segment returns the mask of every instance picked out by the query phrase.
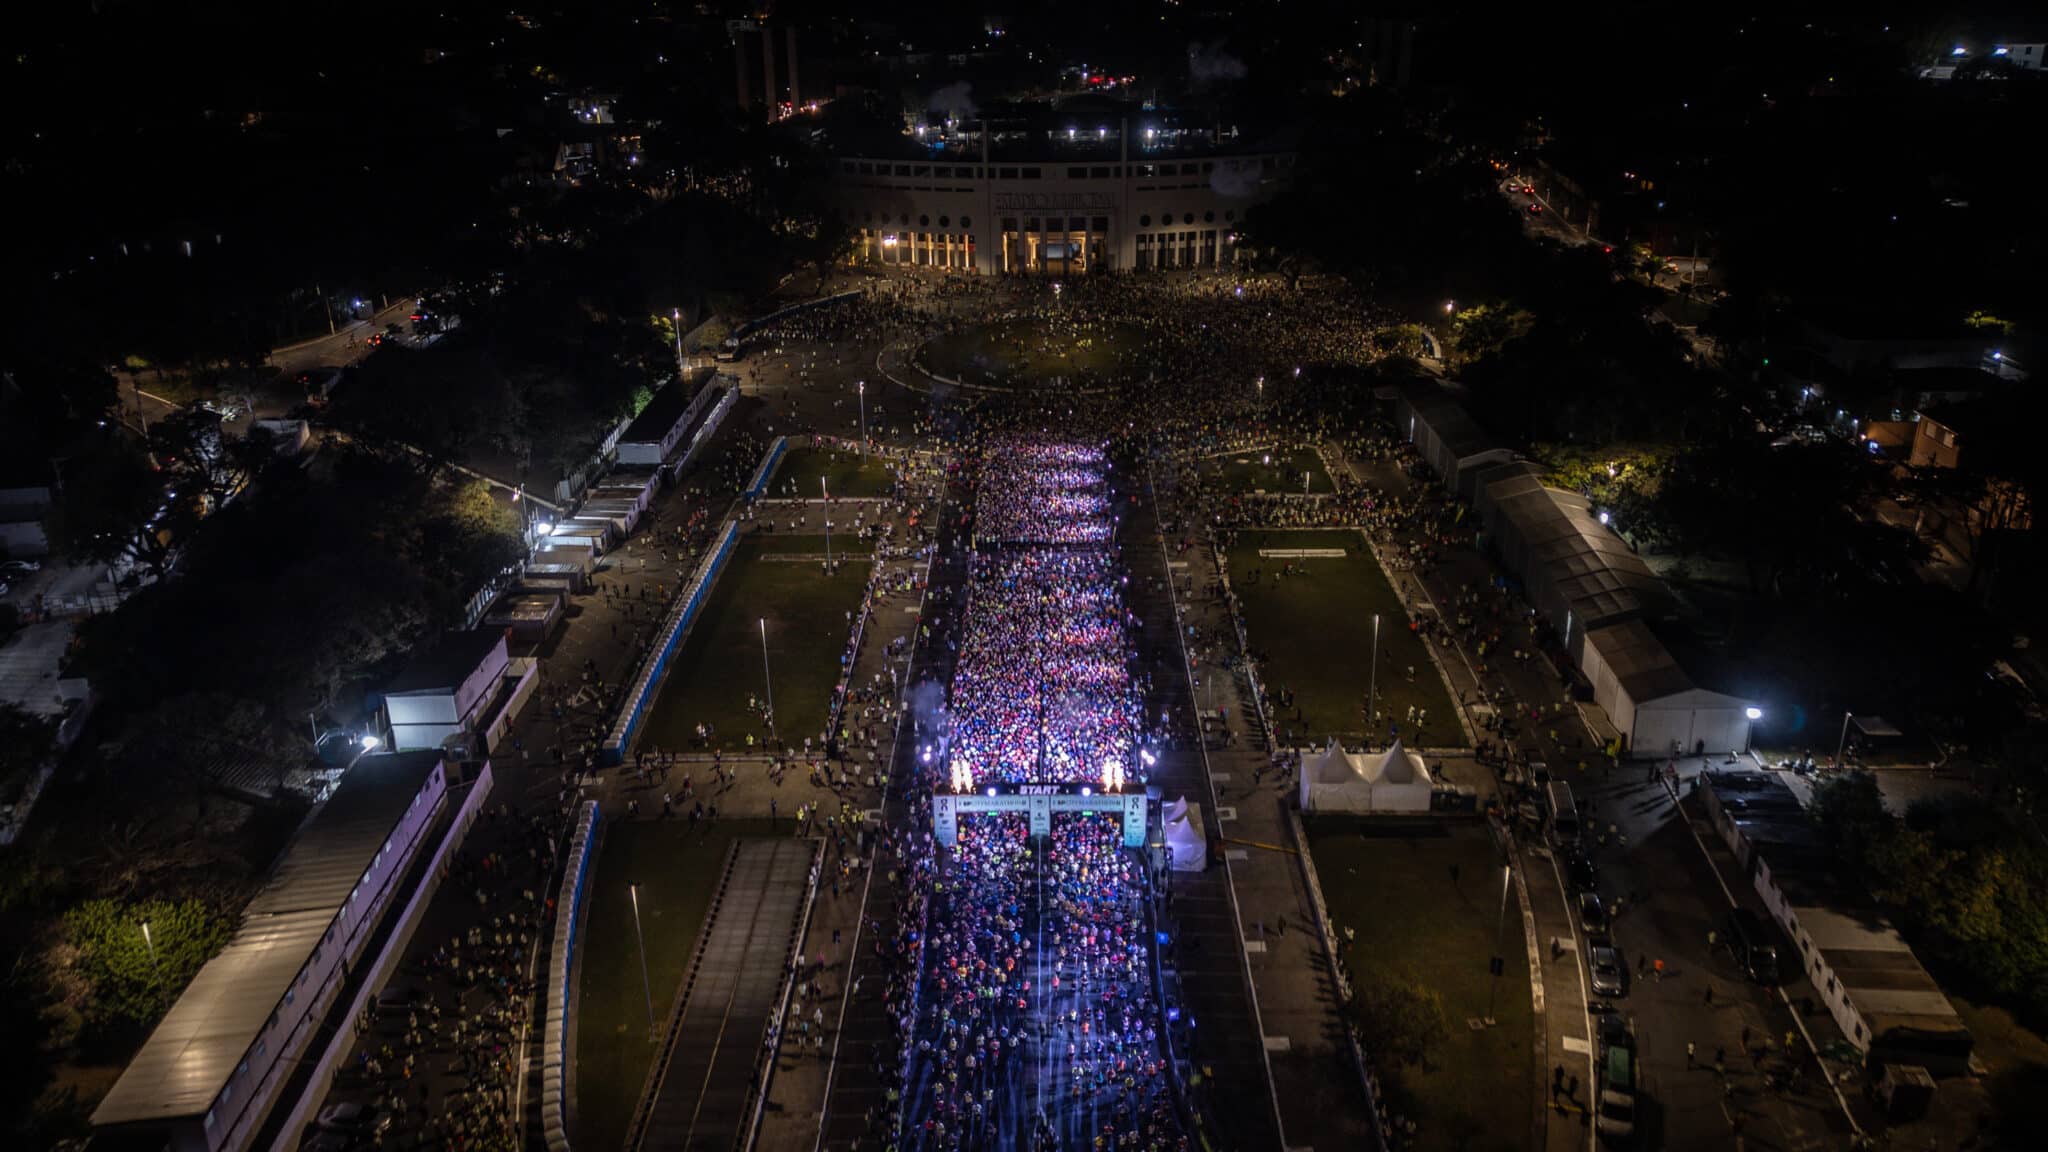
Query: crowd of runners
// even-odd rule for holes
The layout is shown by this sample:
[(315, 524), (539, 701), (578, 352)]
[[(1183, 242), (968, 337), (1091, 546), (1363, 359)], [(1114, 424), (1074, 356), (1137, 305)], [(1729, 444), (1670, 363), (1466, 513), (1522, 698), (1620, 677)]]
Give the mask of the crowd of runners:
[(956, 846), (941, 851), (928, 830), (930, 792), (991, 783), (1097, 783), (1108, 761), (1126, 764), (1137, 753), (1138, 697), (1128, 670), (1127, 623), (1115, 553), (1104, 544), (1113, 524), (1113, 498), (1101, 449), (1011, 435), (984, 446), (972, 524), (976, 540), (951, 690), (950, 745), (924, 767), (913, 801), (921, 819), (890, 839), (905, 915), (897, 935), (877, 940), (876, 952), (894, 958), (888, 993), (907, 1057), (893, 1126), (904, 1148), (1174, 1148), (1187, 1144), (1171, 1085), (1151, 962), (1148, 875), (1124, 844), (1118, 816), (1056, 812), (1048, 840), (1034, 843), (1023, 813), (963, 815)]

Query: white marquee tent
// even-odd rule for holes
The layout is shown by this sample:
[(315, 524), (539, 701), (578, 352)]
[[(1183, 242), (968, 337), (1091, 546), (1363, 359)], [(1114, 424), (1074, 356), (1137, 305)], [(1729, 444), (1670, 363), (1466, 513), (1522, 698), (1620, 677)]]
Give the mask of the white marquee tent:
[(1349, 753), (1334, 738), (1322, 753), (1305, 758), (1300, 776), (1300, 803), (1303, 811), (1427, 813), (1430, 809), (1434, 784), (1421, 755), (1406, 749), (1398, 739), (1382, 753)]
[(1184, 796), (1162, 806), (1165, 846), (1171, 850), (1172, 870), (1199, 872), (1207, 867), (1207, 841), (1201, 818), (1199, 806), (1193, 805)]

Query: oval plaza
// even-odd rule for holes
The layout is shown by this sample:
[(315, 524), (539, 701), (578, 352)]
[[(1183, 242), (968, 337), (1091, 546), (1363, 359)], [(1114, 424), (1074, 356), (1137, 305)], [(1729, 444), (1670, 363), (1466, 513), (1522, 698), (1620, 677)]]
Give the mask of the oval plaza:
[(978, 120), (932, 119), (909, 133), (905, 155), (841, 157), (837, 165), (837, 191), (856, 239), (856, 258), (866, 262), (999, 273), (1071, 275), (1088, 272), (1226, 266), (1234, 261), (1237, 229), (1249, 208), (1271, 196), (1291, 173), (1295, 154), (1280, 147), (1251, 145), (1231, 130), (1206, 123), (1190, 128), (1180, 115), (1095, 99), (991, 109)]

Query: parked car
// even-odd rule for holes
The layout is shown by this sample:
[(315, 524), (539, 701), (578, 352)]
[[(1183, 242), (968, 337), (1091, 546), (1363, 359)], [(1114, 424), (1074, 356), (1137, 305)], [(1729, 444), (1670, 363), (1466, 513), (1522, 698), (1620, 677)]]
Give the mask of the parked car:
[(39, 571), (41, 566), (40, 562), (28, 560), (7, 560), (0, 562), (0, 572), (24, 575)]
[(1604, 936), (1609, 928), (1609, 919), (1601, 897), (1596, 892), (1583, 891), (1577, 894), (1578, 917), (1581, 929), (1591, 936)]
[(1597, 871), (1591, 860), (1581, 852), (1573, 852), (1566, 856), (1563, 861), (1568, 882), (1576, 889), (1591, 891), (1597, 890)]
[(1628, 991), (1628, 980), (1625, 960), (1618, 946), (1604, 945), (1592, 948), (1589, 955), (1589, 965), (1592, 991), (1599, 996), (1617, 998), (1626, 996)]
[(1636, 1096), (1635, 1039), (1625, 1023), (1614, 1017), (1602, 1021), (1596, 1109), (1596, 1130), (1603, 1143), (1613, 1148), (1632, 1144), (1635, 1131)]

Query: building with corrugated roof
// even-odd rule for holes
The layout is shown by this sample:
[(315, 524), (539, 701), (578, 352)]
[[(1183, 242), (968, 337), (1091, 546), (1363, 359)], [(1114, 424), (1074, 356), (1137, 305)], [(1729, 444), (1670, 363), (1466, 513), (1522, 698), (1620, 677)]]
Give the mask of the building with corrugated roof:
[(1846, 891), (1836, 875), (1834, 855), (1793, 792), (1769, 772), (1747, 769), (1702, 773), (1703, 799), (1715, 827), (1742, 865), (1768, 911), (1792, 941), (1814, 992), (1844, 1034), (1873, 1063), (1920, 1066), (1940, 1075), (1967, 1074), (1974, 1041), (1966, 1026), (1904, 939), (1866, 897)]
[(95, 1132), (123, 1139), (144, 1138), (180, 1152), (213, 1152), (250, 1147), (337, 993), (388, 907), (404, 895), (397, 890), (446, 797), (448, 781), (439, 751), (386, 753), (361, 757), (345, 775), (333, 794), (303, 825), (265, 885), (243, 912), (241, 926), (221, 952), (202, 967), (92, 1114)]
[(1525, 600), (1562, 641), (1568, 659), (1584, 673), (1593, 697), (1625, 739), (1627, 752), (1639, 756), (1729, 752), (1747, 749), (1756, 709), (1750, 701), (1700, 687), (1687, 675), (1647, 623), (1668, 614), (1671, 598), (1664, 584), (1584, 496), (1545, 485), (1541, 467), (1494, 443), (1451, 396), (1432, 385), (1390, 388), (1381, 396), (1392, 403), (1395, 426), (1451, 490), (1470, 503), (1481, 525), (1483, 541), (1522, 584)]

